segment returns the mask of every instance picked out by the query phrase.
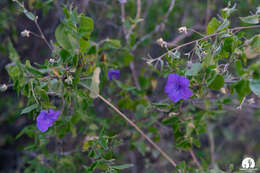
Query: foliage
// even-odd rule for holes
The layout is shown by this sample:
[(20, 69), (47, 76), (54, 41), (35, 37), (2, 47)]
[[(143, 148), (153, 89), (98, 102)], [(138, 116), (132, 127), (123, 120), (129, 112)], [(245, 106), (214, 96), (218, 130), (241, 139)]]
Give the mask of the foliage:
[[(28, 40), (35, 36), (49, 46), (50, 56), (42, 63), (32, 63), (28, 59), (24, 60), (16, 49), (13, 38), (8, 38), (7, 45), (10, 62), (6, 68), (14, 89), (17, 93), (26, 99), (26, 105), (20, 112), (20, 116), (28, 116), (32, 121), (17, 134), (16, 139), (21, 138), (25, 135), (32, 139), (23, 148), (25, 155), (23, 159), (24, 172), (117, 172), (137, 166), (116, 152), (123, 144), (128, 153), (135, 149), (144, 157), (151, 154), (152, 158), (159, 159), (159, 154), (174, 167), (168, 168), (162, 166), (165, 171), (209, 173), (218, 172), (233, 172), (233, 165), (222, 165), (210, 159), (210, 154), (205, 148), (205, 153), (197, 153), (191, 157), (195, 162), (195, 165), (180, 156), (175, 158), (175, 153), (161, 151), (166, 149), (162, 146), (158, 149), (154, 143), (166, 140), (162, 133), (163, 127), (172, 133), (166, 137), (173, 150), (183, 151), (193, 153), (193, 149), (204, 150), (203, 136), (207, 133), (212, 135), (209, 129), (226, 114), (231, 105), (237, 105), (232, 110), (237, 111), (246, 105), (246, 98), (258, 98), (260, 94), (260, 64), (259, 60), (260, 40), (259, 33), (248, 33), (243, 31), (259, 29), (259, 11), (249, 16), (241, 16), (236, 18), (241, 20), (240, 26), (232, 27), (232, 14), (238, 11), (236, 5), (226, 7), (220, 11), (221, 17), (212, 17), (208, 23), (204, 34), (187, 27), (183, 28), (184, 35), (194, 31), (195, 40), (171, 48), (166, 40), (168, 32), (163, 30), (164, 25), (172, 24), (167, 15), (162, 19), (154, 15), (157, 10), (170, 15), (172, 9), (168, 8), (175, 1), (168, 1), (160, 8), (156, 7), (159, 2), (147, 9), (147, 16), (150, 20), (153, 16), (155, 21), (147, 20), (146, 27), (142, 24), (146, 19), (139, 16), (132, 18), (136, 12), (134, 1), (119, 4), (119, 2), (107, 2), (108, 6), (115, 3), (118, 11), (110, 8), (105, 16), (108, 20), (118, 13), (120, 7), (125, 9), (129, 16), (123, 16), (120, 23), (122, 30), (122, 36), (100, 39), (101, 31), (96, 29), (98, 19), (85, 13), (79, 13), (78, 9), (71, 6), (63, 6), (63, 19), (56, 28), (54, 33), (55, 41), (50, 44), (38, 23), (39, 17), (26, 8), (24, 4), (16, 1), (17, 6), (12, 8), (19, 8), (29, 20), (35, 24), (40, 34), (29, 31)], [(164, 92), (167, 77), (176, 73), (189, 82), (189, 86), (185, 84), (187, 90), (191, 89), (193, 94), (176, 101), (172, 102)], [(143, 38), (146, 32), (154, 34), (162, 33), (166, 35), (159, 41), (158, 52), (165, 51), (162, 56), (143, 58), (139, 64), (134, 64), (137, 57), (136, 50), (141, 50), (143, 46), (152, 44), (148, 38)], [(51, 110), (62, 111), (57, 121), (51, 123), (51, 127), (44, 133), (37, 129), (35, 120), (42, 110)], [(53, 0), (36, 2), (35, 8), (43, 9), (47, 15)], [(109, 79), (108, 72), (112, 69), (120, 69), (120, 77)], [(170, 90), (174, 86), (168, 86), (167, 94), (172, 95)], [(135, 65), (140, 68), (139, 75), (136, 74)], [(152, 162), (148, 161), (147, 171)], [(198, 155), (199, 163), (196, 163), (196, 155)], [(146, 1), (141, 5), (148, 5)]]

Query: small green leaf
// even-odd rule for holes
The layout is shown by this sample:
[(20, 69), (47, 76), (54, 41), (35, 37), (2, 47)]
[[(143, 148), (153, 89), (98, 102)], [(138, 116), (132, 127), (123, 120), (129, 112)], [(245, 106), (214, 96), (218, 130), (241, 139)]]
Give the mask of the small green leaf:
[(80, 50), (81, 54), (82, 53), (86, 52), (91, 45), (90, 42), (82, 38), (79, 40)]
[(219, 90), (224, 84), (224, 79), (222, 75), (218, 74), (214, 79), (214, 80), (211, 81), (209, 85), (209, 89), (210, 88), (214, 90)]
[(247, 80), (240, 80), (240, 81), (234, 84), (233, 85), (231, 89), (234, 87), (240, 101), (241, 102), (245, 96), (248, 96), (246, 95), (250, 94), (251, 90), (249, 86), (249, 81)]
[(18, 54), (14, 48), (12, 43), (9, 39), (8, 41), (8, 45), (9, 57), (13, 62), (18, 62), (19, 60), (20, 59)]
[(38, 104), (34, 104), (25, 108), (21, 111), (21, 114), (25, 114), (30, 112), (35, 109), (38, 108)]
[(33, 21), (35, 20), (35, 15), (28, 11), (24, 11), (24, 13), (27, 17), (28, 18)]
[(224, 30), (228, 28), (230, 24), (231, 23), (227, 20), (226, 20), (218, 27), (217, 31), (219, 32)]
[(252, 80), (250, 81), (250, 85), (249, 85), (251, 90), (257, 95), (260, 96), (260, 79), (256, 79), (258, 80)]
[(133, 167), (133, 164), (123, 164), (125, 165), (112, 166), (112, 168), (119, 170), (127, 169), (128, 168)]
[(92, 77), (91, 90), (90, 97), (93, 98), (97, 98), (97, 97), (99, 93), (99, 88), (100, 78), (100, 74), (101, 70), (100, 67), (97, 67), (94, 71), (94, 73)]
[(212, 18), (207, 27), (207, 34), (211, 34), (215, 32), (218, 28), (220, 24), (220, 21), (218, 20), (214, 17), (215, 18)]
[(134, 144), (139, 152), (144, 156), (146, 151), (146, 146), (144, 142), (142, 141), (138, 141), (134, 143)]
[(234, 4), (233, 7), (229, 8), (229, 6), (221, 10), (222, 17), (225, 19), (227, 19), (231, 14), (232, 13), (237, 10), (234, 8), (236, 8), (236, 4)]
[(123, 61), (122, 59), (123, 65), (128, 66), (130, 63), (134, 58), (134, 56), (130, 53), (127, 51), (126, 51), (123, 57)]
[(78, 47), (78, 43), (77, 41), (68, 30), (67, 30), (65, 25), (64, 24), (60, 24), (57, 28), (55, 32), (55, 35), (56, 39), (60, 46), (68, 51), (76, 51), (74, 50)]
[(240, 18), (244, 23), (253, 24), (258, 24), (259, 22), (260, 15), (251, 15), (253, 16), (241, 17)]
[(121, 47), (121, 45), (120, 40), (116, 40), (106, 39), (104, 43), (104, 47), (102, 48), (107, 49), (120, 49)]
[(83, 16), (83, 14), (80, 18), (80, 26), (79, 31), (82, 36), (88, 38), (90, 37), (90, 35), (94, 28), (94, 24), (93, 20), (89, 17)]
[(202, 64), (200, 63), (196, 63), (192, 64), (192, 67), (185, 72), (185, 75), (188, 76), (193, 76), (197, 74), (202, 68)]
[(242, 62), (239, 60), (238, 59), (235, 63), (235, 67), (236, 73), (240, 76), (242, 76), (244, 74), (243, 65), (242, 67)]
[(21, 136), (25, 134), (29, 136), (30, 137), (32, 137), (35, 132), (35, 126), (33, 125), (28, 125), (30, 126), (25, 126), (18, 134), (16, 137), (16, 139), (20, 138)]

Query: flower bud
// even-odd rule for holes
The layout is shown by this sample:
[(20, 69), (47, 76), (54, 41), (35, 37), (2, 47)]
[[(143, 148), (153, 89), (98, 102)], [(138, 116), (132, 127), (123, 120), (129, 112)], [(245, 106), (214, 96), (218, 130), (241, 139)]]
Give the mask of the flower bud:
[(54, 63), (55, 61), (55, 59), (51, 58), (49, 60), (50, 63)]
[(5, 84), (4, 84), (0, 86), (0, 90), (1, 92), (5, 92), (8, 88), (9, 87)]
[(162, 47), (165, 48), (167, 48), (167, 42), (162, 39), (163, 38), (159, 38), (159, 40), (158, 38), (156, 42)]
[(177, 30), (181, 33), (184, 32), (186, 35), (187, 33), (187, 27), (185, 26), (181, 27)]
[(66, 80), (65, 78), (65, 82), (70, 85), (72, 84), (73, 77), (72, 76), (68, 76)]
[(25, 30), (21, 32), (21, 36), (24, 37), (30, 37), (30, 31), (29, 31), (25, 29)]

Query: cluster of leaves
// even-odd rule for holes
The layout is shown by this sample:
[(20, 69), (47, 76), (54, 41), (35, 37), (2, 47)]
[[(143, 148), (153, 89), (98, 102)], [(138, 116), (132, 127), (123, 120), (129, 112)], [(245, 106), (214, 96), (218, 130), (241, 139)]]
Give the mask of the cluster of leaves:
[[(256, 95), (260, 95), (260, 63), (256, 59), (260, 53), (260, 35), (254, 35), (249, 38), (242, 32), (235, 32), (242, 29), (230, 29), (230, 16), (235, 10), (235, 6), (221, 10), (222, 20), (212, 18), (207, 27), (206, 35), (197, 41), (195, 46), (189, 53), (183, 53), (179, 50), (168, 50), (166, 56), (158, 59), (161, 66), (159, 70), (156, 66), (151, 68), (158, 76), (167, 77), (171, 72), (186, 76), (190, 81), (190, 85), (193, 90), (194, 94), (190, 100), (181, 101), (176, 104), (160, 101), (162, 97), (154, 103), (146, 97), (157, 89), (158, 83), (153, 76), (144, 76), (148, 69), (142, 68), (138, 82), (140, 87), (134, 86), (130, 80), (108, 82), (107, 72), (109, 68), (121, 68), (128, 67), (133, 60), (133, 56), (130, 50), (136, 42), (134, 32), (130, 37), (130, 42), (123, 47), (120, 40), (106, 39), (96, 42), (92, 38), (94, 27), (94, 21), (83, 14), (78, 14), (77, 10), (72, 8), (64, 8), (64, 21), (56, 28), (55, 35), (56, 41), (51, 47), (51, 57), (42, 64), (31, 64), (29, 60), (22, 63), (10, 40), (8, 44), (9, 57), (12, 62), (5, 67), (13, 83), (13, 88), (20, 94), (27, 97), (27, 107), (22, 110), (20, 114), (27, 114), (34, 120), (41, 110), (55, 109), (61, 110), (62, 114), (54, 125), (45, 133), (41, 133), (34, 124), (27, 126), (18, 134), (17, 139), (25, 134), (34, 139), (33, 143), (24, 149), (36, 155), (29, 155), (25, 160), (30, 166), (25, 167), (25, 172), (93, 172), (97, 170), (108, 172), (116, 172), (132, 166), (131, 164), (117, 165), (115, 161), (117, 157), (113, 150), (118, 145), (116, 136), (125, 125), (118, 117), (107, 119), (99, 115), (94, 103), (99, 93), (106, 93), (118, 99), (117, 105), (121, 109), (134, 112), (137, 126), (147, 129), (149, 135), (155, 141), (159, 141), (161, 137), (156, 125), (170, 127), (174, 135), (174, 148), (186, 151), (192, 148), (201, 146), (200, 138), (205, 132), (209, 123), (225, 112), (222, 106), (230, 103), (237, 104), (230, 94), (235, 94), (242, 105), (245, 98), (252, 92)], [(131, 138), (130, 147), (135, 148), (144, 156), (149, 150), (139, 134), (125, 129), (119, 134)], [(190, 168), (184, 161), (176, 167), (184, 172), (222, 172), (218, 169), (209, 170), (209, 161), (204, 161), (203, 170)], [(259, 12), (253, 15), (240, 18), (245, 24), (259, 24)], [(140, 20), (129, 19), (123, 24), (127, 30), (133, 25), (138, 25)], [(25, 15), (32, 21), (38, 20), (36, 16), (24, 9)], [(100, 134), (100, 128), (109, 129), (113, 126), (119, 127)], [(52, 144), (54, 152), (46, 148), (53, 141), (59, 144)], [(65, 141), (74, 141), (66, 146)], [(159, 153), (153, 152), (156, 158)], [(64, 147), (71, 151), (63, 151)], [(89, 89), (81, 86), (88, 85)], [(214, 92), (218, 94), (211, 96)]]

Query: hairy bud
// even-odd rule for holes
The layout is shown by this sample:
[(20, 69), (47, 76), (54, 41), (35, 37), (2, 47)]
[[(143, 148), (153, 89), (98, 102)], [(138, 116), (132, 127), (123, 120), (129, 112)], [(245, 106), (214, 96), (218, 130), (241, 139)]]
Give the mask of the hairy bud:
[(30, 37), (30, 31), (25, 29), (25, 30), (21, 32), (21, 36), (24, 37)]
[(4, 84), (0, 86), (0, 90), (1, 92), (5, 92), (8, 88), (9, 87), (5, 84)]
[(186, 35), (187, 33), (187, 27), (185, 26), (181, 27), (177, 30), (181, 33), (183, 33), (183, 31)]

